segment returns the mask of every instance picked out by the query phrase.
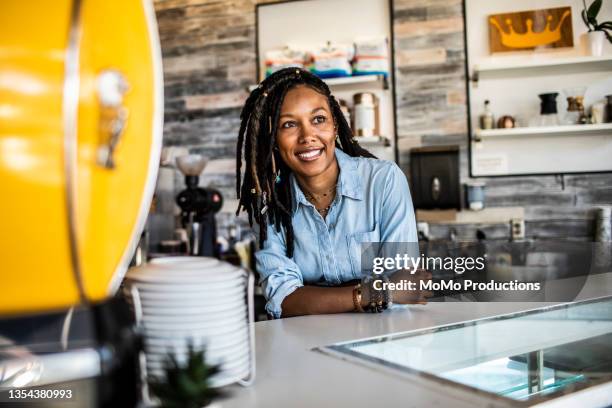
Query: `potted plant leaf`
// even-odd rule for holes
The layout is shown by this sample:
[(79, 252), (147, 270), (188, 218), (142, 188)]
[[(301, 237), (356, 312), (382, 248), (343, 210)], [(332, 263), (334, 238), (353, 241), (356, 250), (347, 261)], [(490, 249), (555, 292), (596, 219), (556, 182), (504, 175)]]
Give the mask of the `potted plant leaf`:
[(160, 377), (151, 375), (148, 380), (150, 392), (159, 400), (161, 408), (200, 408), (204, 407), (213, 408), (220, 408), (213, 400), (223, 395), (219, 390), (211, 387), (210, 378), (220, 372), (220, 365), (207, 365), (205, 358), (205, 348), (196, 349), (190, 341), (188, 345), (188, 353), (185, 363), (180, 363), (176, 355), (168, 352), (163, 367), (164, 375)]
[(601, 8), (603, 0), (595, 0), (587, 7), (585, 0), (583, 0), (583, 9), (581, 13), (582, 18), (588, 29), (587, 36), (591, 55), (596, 56), (601, 56), (603, 53), (603, 48), (604, 40), (606, 37), (611, 44), (612, 42), (612, 21), (607, 21), (600, 23), (596, 20)]

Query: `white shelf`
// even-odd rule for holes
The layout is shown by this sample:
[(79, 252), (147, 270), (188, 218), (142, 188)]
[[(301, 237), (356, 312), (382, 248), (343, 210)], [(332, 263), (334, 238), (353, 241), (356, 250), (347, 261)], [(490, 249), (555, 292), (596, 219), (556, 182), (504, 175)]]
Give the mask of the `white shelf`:
[(474, 78), (476, 81), (481, 74), (526, 69), (534, 69), (560, 67), (575, 65), (587, 66), (588, 65), (605, 66), (609, 65), (612, 70), (612, 54), (600, 57), (583, 56), (573, 57), (549, 57), (545, 59), (542, 55), (537, 58), (530, 59), (512, 60), (512, 62), (500, 62), (501, 58), (494, 61), (482, 61), (478, 64), (474, 64)]
[(386, 137), (380, 136), (355, 136), (354, 138), (359, 144), (366, 145), (375, 145), (390, 146), (390, 142)]
[[(326, 84), (331, 87), (342, 86), (344, 87), (349, 86), (375, 86), (381, 89), (387, 89), (387, 78), (383, 75), (360, 75), (356, 76), (324, 79), (323, 80)], [(257, 84), (248, 86), (249, 92), (253, 91), (258, 85)]]
[(529, 127), (505, 129), (497, 129), (485, 130), (477, 129), (475, 132), (475, 138), (517, 137), (528, 136), (577, 136), (591, 134), (612, 135), (612, 123), (604, 123), (606, 124), (582, 125), (570, 125), (547, 127)]
[(355, 76), (338, 78), (324, 79), (324, 81), (330, 86), (357, 85), (361, 86), (364, 85), (370, 85), (374, 84), (379, 86), (382, 88), (386, 88), (386, 79), (384, 75), (361, 75)]

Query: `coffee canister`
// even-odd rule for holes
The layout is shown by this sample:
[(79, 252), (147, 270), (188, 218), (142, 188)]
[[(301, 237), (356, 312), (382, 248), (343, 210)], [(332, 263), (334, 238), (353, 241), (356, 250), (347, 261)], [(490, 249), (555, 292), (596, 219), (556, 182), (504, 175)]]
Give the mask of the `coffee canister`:
[(364, 92), (362, 93), (358, 93), (353, 96), (354, 106), (353, 133), (354, 131), (355, 136), (380, 136), (379, 123), (379, 102), (377, 97), (374, 93), (368, 92)]

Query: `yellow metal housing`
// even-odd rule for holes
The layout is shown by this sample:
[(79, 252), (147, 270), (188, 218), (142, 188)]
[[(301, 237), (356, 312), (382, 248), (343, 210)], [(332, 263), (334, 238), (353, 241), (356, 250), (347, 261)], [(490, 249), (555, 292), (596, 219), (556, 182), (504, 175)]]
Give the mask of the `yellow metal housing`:
[[(160, 54), (152, 5), (138, 0), (83, 0), (80, 4), (65, 0), (34, 2), (18, 0), (3, 0), (0, 15), (0, 181), (3, 193), (0, 206), (2, 248), (0, 252), (0, 316), (64, 309), (80, 302), (79, 279), (85, 299), (95, 303), (113, 294), (117, 289), (145, 220), (154, 187), (161, 143), (162, 99)], [(98, 151), (104, 140), (101, 128), (101, 110), (98, 89), (98, 74), (109, 69), (121, 72), (129, 85), (123, 104), (128, 113), (126, 126), (115, 149), (115, 168), (102, 167), (97, 160)], [(69, 61), (70, 38), (77, 39), (78, 63), (77, 87), (69, 88), (79, 93), (76, 112), (75, 187), (73, 196), (67, 194), (66, 130), (69, 125), (67, 118), (66, 74)], [(75, 240), (71, 248), (70, 234), (69, 203), (73, 206)], [(79, 11), (76, 19), (71, 18), (75, 9)]]

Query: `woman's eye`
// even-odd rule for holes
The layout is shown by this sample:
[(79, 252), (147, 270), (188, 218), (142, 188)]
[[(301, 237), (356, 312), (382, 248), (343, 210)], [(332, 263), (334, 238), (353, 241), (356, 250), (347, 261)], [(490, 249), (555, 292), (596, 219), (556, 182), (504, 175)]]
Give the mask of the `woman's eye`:
[(326, 117), (324, 116), (319, 115), (314, 118), (314, 123), (317, 124), (324, 123), (326, 121)]
[(281, 128), (288, 128), (293, 127), (294, 123), (295, 122), (289, 121), (285, 122), (281, 125)]

